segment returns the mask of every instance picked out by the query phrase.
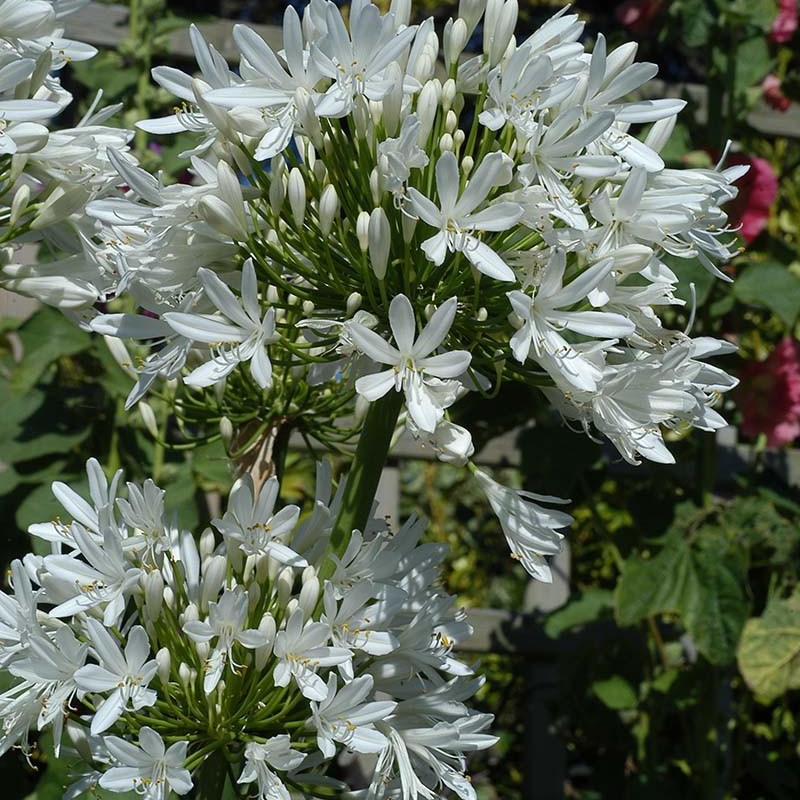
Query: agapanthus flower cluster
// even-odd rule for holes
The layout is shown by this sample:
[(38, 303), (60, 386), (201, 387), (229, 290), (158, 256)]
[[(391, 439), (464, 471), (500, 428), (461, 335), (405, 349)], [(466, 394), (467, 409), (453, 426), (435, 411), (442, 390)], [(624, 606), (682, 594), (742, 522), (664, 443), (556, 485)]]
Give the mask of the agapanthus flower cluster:
[[(183, 380), (175, 407), (193, 425), (249, 432), (235, 440), (240, 452), (265, 432), (284, 425), (330, 445), (355, 436), (365, 405), (401, 398), (407, 430), (451, 463), (466, 464), (474, 452), (469, 432), (457, 424), (457, 400), (471, 391), (493, 398), (506, 381), (538, 389), (566, 419), (608, 438), (626, 460), (673, 461), (662, 436), (664, 427), (717, 429), (724, 421), (712, 406), (736, 381), (702, 359), (731, 349), (728, 345), (664, 327), (658, 309), (679, 305), (671, 259), (695, 260), (723, 280), (719, 266), (734, 256), (724, 205), (746, 167), (674, 170), (660, 156), (684, 101), (630, 99), (656, 72), (656, 65), (635, 62), (635, 43), (609, 51), (601, 34), (588, 53), (578, 16), (562, 10), (522, 42), (516, 40), (517, 0), (464, 0), (439, 35), (432, 19), (410, 25), (410, 1), (395, 0), (386, 14), (365, 0), (352, 2), (347, 19), (332, 1), (312, 0), (301, 18), (291, 6), (284, 13), (283, 48), (276, 52), (252, 30), (239, 24), (232, 31), (242, 59), (234, 71), (195, 28), (191, 34), (200, 74), (158, 66), (153, 79), (177, 97), (174, 115), (140, 122), (146, 132), (194, 134), (192, 185), (166, 185), (123, 153), (111, 155), (123, 189), (86, 207), (96, 224), (74, 286), (94, 285), (83, 312), (92, 329), (120, 340), (116, 352), (136, 377), (130, 405), (169, 379)], [(498, 489), (489, 493), (515, 554), (541, 579), (550, 575), (541, 556), (557, 551), (567, 516), (539, 504), (532, 496), (506, 503)], [(96, 313), (93, 302), (116, 294), (122, 300), (114, 313)], [(483, 45), (476, 56), (463, 52), (482, 18)], [(58, 282), (74, 280), (63, 270)]]
[(207, 759), (218, 759), (255, 798), (288, 800), (290, 790), (321, 786), (343, 791), (349, 788), (325, 774), (332, 759), (343, 750), (377, 756), (373, 775), (364, 797), (433, 798), (445, 786), (466, 800), (477, 796), (465, 775), (464, 754), (490, 746), (496, 738), (484, 732), (492, 717), (469, 710), (465, 704), (482, 682), (450, 651), (471, 632), (463, 614), (437, 585), (444, 547), (420, 542), (424, 522), (412, 519), (393, 533), (383, 521), (371, 520), (365, 532), (356, 531), (338, 556), (329, 539), (339, 499), (332, 491), (328, 467), (319, 465), (314, 506), (304, 516), (296, 505), (280, 505), (275, 477), (256, 490), (248, 475), (235, 482), (225, 512), (198, 539), (172, 521), (162, 491), (150, 480), (124, 487), (120, 471), (108, 482), (98, 462), (88, 461), (89, 498), (60, 482), (52, 486), (66, 517), (29, 528), (51, 551), (46, 555), (29, 554), (11, 564), (11, 594), (0, 593), (0, 667), (18, 681), (0, 696), (0, 753), (16, 745), (25, 750), (30, 734), (52, 728), (57, 757), (70, 759), (75, 780), (64, 796), (70, 799), (95, 786), (118, 792), (133, 790), (150, 800), (188, 793)]
[[(0, 259), (7, 288), (31, 294), (65, 310), (81, 308), (103, 297), (100, 287), (102, 273), (82, 245), (93, 233), (93, 226), (83, 213), (86, 203), (114, 189), (120, 180), (108, 157), (108, 150), (125, 151), (131, 132), (102, 125), (120, 106), (99, 109), (101, 93), (75, 127), (51, 129), (53, 119), (70, 106), (73, 97), (61, 84), (57, 73), (69, 62), (88, 60), (96, 54), (95, 47), (64, 37), (63, 20), (90, 0), (0, 0), (0, 245)], [(44, 243), (48, 265), (19, 264), (18, 243)]]

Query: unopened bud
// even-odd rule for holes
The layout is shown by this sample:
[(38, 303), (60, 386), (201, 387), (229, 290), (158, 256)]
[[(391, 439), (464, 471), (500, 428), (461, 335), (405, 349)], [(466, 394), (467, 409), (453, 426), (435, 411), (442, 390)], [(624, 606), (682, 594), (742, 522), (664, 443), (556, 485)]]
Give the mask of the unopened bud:
[(159, 434), (158, 425), (156, 419), (155, 414), (151, 406), (145, 401), (140, 401), (138, 404), (138, 410), (146, 429), (154, 439), (159, 439)]
[(333, 185), (328, 184), (323, 190), (319, 202), (319, 223), (320, 231), (326, 236), (330, 233), (334, 219), (338, 216), (340, 206), (338, 195)]
[(306, 190), (302, 174), (299, 169), (295, 167), (289, 173), (287, 192), (293, 219), (297, 228), (302, 227), (304, 219), (306, 202)]
[(439, 143), (439, 147), (441, 152), (452, 151), (454, 146), (453, 137), (448, 133), (444, 133), (440, 138)]
[(453, 139), (455, 147), (455, 149), (459, 149), (464, 142), (466, 137), (465, 132), (461, 129), (457, 129), (453, 135)]
[(192, 673), (193, 671), (186, 662), (181, 662), (178, 669), (178, 673), (179, 679), (184, 688), (188, 689), (193, 683)]
[(464, 49), (469, 38), (469, 33), (465, 21), (460, 18), (453, 20), (451, 19), (446, 23), (443, 36), (443, 46), (446, 70), (450, 71), (452, 65), (457, 63), (460, 56)]
[(388, 219), (383, 209), (379, 207), (374, 209), (370, 216), (368, 230), (368, 246), (371, 265), (378, 280), (383, 280), (386, 274), (391, 244), (391, 232)]
[(224, 416), (220, 418), (219, 425), (219, 431), (223, 442), (226, 446), (230, 444), (234, 435), (234, 428), (231, 421), (228, 417)]
[(203, 561), (210, 557), (213, 553), (216, 547), (216, 542), (214, 533), (211, 528), (208, 527), (203, 530), (199, 539), (198, 551), (202, 562)]
[(465, 156), (461, 161), (461, 170), (465, 175), (469, 175), (472, 170), (474, 166), (474, 159), (470, 156)]
[(166, 647), (162, 647), (157, 651), (155, 658), (157, 665), (157, 675), (163, 684), (167, 684), (169, 681), (171, 665), (171, 655), (169, 651)]
[(263, 670), (272, 652), (274, 642), (276, 634), (276, 625), (274, 617), (268, 613), (263, 616), (258, 628), (259, 632), (263, 634), (267, 640), (266, 644), (255, 649), (254, 656), (255, 668), (259, 671)]
[(302, 304), (302, 308), (304, 316), (309, 317), (312, 315), (315, 309), (315, 305), (313, 301), (305, 300)]
[(445, 132), (452, 134), (457, 129), (458, 123), (458, 117), (452, 109), (446, 113), (445, 120)]
[(212, 556), (203, 563), (203, 574), (201, 594), (201, 608), (206, 609), (209, 602), (216, 601), (225, 582), (227, 574), (228, 561), (223, 555)]
[(247, 587), (248, 601), (248, 611), (252, 612), (256, 607), (260, 601), (262, 594), (261, 586), (258, 583), (254, 582)]
[(485, 322), (488, 318), (488, 310), (484, 307), (480, 307), (476, 313), (476, 320), (480, 322)]
[(439, 101), (442, 88), (438, 79), (434, 79), (425, 83), (418, 96), (416, 113), (420, 123), (417, 139), (418, 144), (424, 149), (425, 145), (433, 127), (434, 122), (439, 106)]
[(357, 292), (353, 292), (348, 297), (346, 303), (346, 313), (347, 317), (351, 317), (360, 307), (363, 299), (361, 294)]
[(380, 205), (382, 196), (382, 182), (380, 174), (377, 168), (374, 168), (370, 174), (369, 182), (370, 186), (370, 190), (373, 202), (376, 206)]
[(312, 579), (304, 582), (299, 595), (299, 605), (306, 619), (310, 618), (316, 606), (320, 592), (319, 580), (315, 577)]
[(441, 98), (441, 103), (443, 110), (447, 111), (451, 109), (452, 105), (457, 93), (456, 85), (454, 79), (449, 79), (442, 85)]
[(286, 566), (278, 575), (276, 581), (277, 592), (279, 604), (282, 606), (286, 605), (292, 592), (294, 581), (294, 574), (292, 568)]
[(200, 660), (205, 661), (207, 660), (210, 652), (210, 647), (209, 642), (201, 641), (194, 643), (196, 651)]
[(359, 244), (362, 253), (366, 253), (369, 246), (369, 232), (370, 214), (365, 211), (361, 211), (357, 217), (356, 226), (356, 234)]
[(271, 284), (267, 286), (266, 295), (267, 302), (271, 305), (278, 305), (281, 301), (279, 291), (275, 285)]
[(27, 207), (30, 200), (31, 191), (28, 184), (21, 184), (15, 193), (11, 205), (9, 225), (12, 228), (16, 226), (21, 216)]
[(144, 581), (145, 613), (150, 620), (157, 620), (160, 614), (163, 602), (164, 582), (160, 570), (152, 570), (146, 574)]
[(274, 175), (270, 183), (269, 192), (269, 199), (270, 205), (275, 215), (279, 216), (281, 212), (285, 198), (286, 192), (286, 185), (282, 176)]
[(179, 618), (182, 625), (191, 621), (197, 621), (199, 618), (199, 611), (197, 606), (194, 602), (189, 603), (181, 614)]
[(174, 611), (175, 609), (175, 597), (174, 592), (171, 587), (165, 586), (163, 593), (163, 601), (165, 605), (169, 608)]

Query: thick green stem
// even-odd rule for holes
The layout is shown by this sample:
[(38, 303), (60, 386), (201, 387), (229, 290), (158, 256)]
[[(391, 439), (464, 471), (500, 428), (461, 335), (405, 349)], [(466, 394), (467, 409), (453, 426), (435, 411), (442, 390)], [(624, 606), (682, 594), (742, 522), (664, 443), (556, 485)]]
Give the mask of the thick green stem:
[(194, 782), (195, 786), (194, 800), (218, 800), (222, 798), (227, 776), (228, 768), (224, 753), (220, 750), (216, 750), (208, 755), (200, 767)]
[(370, 405), (348, 475), (340, 511), (331, 535), (332, 551), (340, 555), (344, 550), (354, 529), (363, 530), (371, 511), (381, 473), (387, 457), (404, 396), (401, 392), (392, 391)]

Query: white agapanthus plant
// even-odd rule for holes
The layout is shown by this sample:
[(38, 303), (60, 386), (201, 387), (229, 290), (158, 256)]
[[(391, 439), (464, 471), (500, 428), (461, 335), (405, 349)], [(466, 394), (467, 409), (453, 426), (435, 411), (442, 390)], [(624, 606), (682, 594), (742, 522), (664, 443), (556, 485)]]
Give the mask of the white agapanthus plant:
[[(737, 194), (732, 184), (745, 168), (669, 170), (659, 154), (684, 103), (679, 100), (632, 100), (629, 95), (655, 74), (654, 64), (636, 64), (634, 44), (608, 52), (602, 35), (589, 54), (579, 40), (584, 29), (577, 16), (562, 10), (524, 41), (516, 41), (517, 0), (464, 1), (439, 40), (431, 20), (410, 25), (410, 2), (395, 0), (385, 15), (365, 0), (352, 2), (347, 21), (329, 0), (311, 0), (301, 19), (291, 6), (284, 12), (283, 49), (276, 51), (245, 25), (232, 29), (242, 59), (234, 72), (193, 27), (190, 38), (201, 70), (198, 78), (170, 67), (155, 68), (153, 78), (183, 105), (173, 116), (140, 123), (145, 130), (198, 136), (190, 155), (193, 185), (167, 185), (139, 168), (123, 148), (96, 137), (98, 158), (118, 170), (118, 191), (96, 178), (82, 195), (87, 216), (76, 223), (80, 252), (44, 267), (6, 265), (6, 285), (75, 312), (97, 332), (131, 342), (134, 358), (116, 346), (121, 361), (139, 364), (129, 406), (166, 379), (184, 378), (184, 406), (210, 426), (247, 428), (249, 447), (287, 427), (331, 445), (364, 433), (377, 475), (398, 417), (446, 462), (467, 464), (473, 451), (468, 430), (458, 425), (458, 399), (472, 391), (494, 398), (505, 382), (526, 383), (565, 417), (607, 437), (627, 461), (672, 461), (661, 431), (679, 425), (714, 430), (724, 423), (712, 404), (736, 383), (699, 360), (728, 346), (696, 344), (687, 333), (663, 328), (658, 309), (679, 304), (668, 259), (695, 259), (724, 279), (717, 265), (734, 256), (722, 204)], [(557, 551), (567, 516), (538, 505), (524, 548), (512, 550), (539, 580), (550, 577), (543, 556)], [(13, 84), (35, 66), (21, 38), (16, 61), (0, 71)], [(29, 127), (54, 103), (45, 81), (42, 98), (22, 102)], [(470, 57), (461, 51), (483, 12), (483, 53)], [(506, 505), (488, 493), (505, 531), (513, 527)], [(119, 306), (98, 314), (93, 304), (117, 296)], [(363, 525), (362, 509), (342, 530)], [(446, 64), (447, 78), (436, 69), (437, 54)], [(373, 424), (389, 415), (378, 436)], [(246, 458), (243, 444), (231, 455)]]
[[(298, 506), (286, 505), (274, 514), (279, 486), (274, 477), (255, 493), (248, 476), (235, 484), (227, 511), (197, 541), (191, 533), (166, 523), (164, 493), (151, 481), (123, 489), (119, 472), (107, 483), (97, 461), (87, 463), (91, 494), (87, 500), (63, 483), (53, 487), (67, 514), (61, 522), (32, 525), (31, 532), (50, 546), (51, 555), (29, 554), (11, 565), (12, 592), (0, 594), (0, 662), (16, 683), (0, 695), (0, 753), (16, 746), (27, 749), (29, 733), (52, 729), (58, 756), (70, 759), (77, 778), (67, 797), (93, 784), (114, 792), (134, 791), (150, 800), (165, 800), (170, 791), (185, 796), (199, 782), (207, 798), (214, 791), (202, 783), (209, 764), (217, 764), (253, 796), (268, 800), (319, 787), (338, 792), (362, 789), (371, 797), (433, 798), (445, 784), (466, 800), (477, 795), (463, 775), (464, 754), (491, 746), (496, 738), (484, 732), (492, 719), (463, 705), (482, 683), (451, 651), (471, 630), (438, 581), (444, 547), (419, 543), (424, 524), (413, 519), (394, 532), (382, 520), (369, 519), (365, 534), (356, 531), (343, 554), (332, 548), (331, 534), (342, 493), (331, 494), (329, 467), (319, 465), (314, 513), (301, 519)], [(378, 756), (369, 786), (349, 787), (326, 776), (328, 763), (344, 750)], [(242, 529), (267, 531), (274, 521), (276, 549), (254, 549), (241, 535)], [(118, 574), (133, 578), (118, 583), (95, 565), (97, 548), (105, 549)], [(148, 503), (147, 530), (140, 529), (129, 514), (132, 499)], [(72, 755), (89, 761), (78, 769)]]

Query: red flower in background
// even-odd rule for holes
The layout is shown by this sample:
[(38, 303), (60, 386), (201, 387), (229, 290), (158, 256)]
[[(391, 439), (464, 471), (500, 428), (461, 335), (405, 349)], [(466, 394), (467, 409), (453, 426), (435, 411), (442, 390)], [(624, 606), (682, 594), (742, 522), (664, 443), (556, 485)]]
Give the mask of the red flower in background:
[(732, 225), (740, 225), (740, 233), (747, 244), (756, 238), (766, 226), (771, 206), (776, 198), (778, 187), (778, 178), (769, 162), (762, 158), (743, 154), (734, 154), (728, 158), (727, 165), (748, 164), (750, 168), (747, 174), (738, 181), (739, 192), (736, 198), (725, 207)]
[(785, 336), (764, 362), (750, 362), (740, 372), (741, 387), (739, 391), (739, 405), (742, 415), (741, 431), (751, 439), (765, 433), (769, 446), (778, 446), (792, 442), (800, 433), (800, 345), (792, 338)]
[(661, 12), (664, 0), (628, 0), (617, 7), (615, 14), (616, 20), (636, 33), (643, 34), (651, 22)]
[(792, 39), (797, 29), (798, 23), (798, 17), (797, 0), (779, 0), (779, 7), (778, 12), (772, 24), (770, 32), (770, 37), (774, 42), (781, 43), (785, 43)]
[(783, 112), (787, 110), (791, 104), (790, 98), (783, 94), (781, 87), (781, 81), (775, 74), (769, 74), (764, 79), (761, 86), (764, 99), (773, 109)]

